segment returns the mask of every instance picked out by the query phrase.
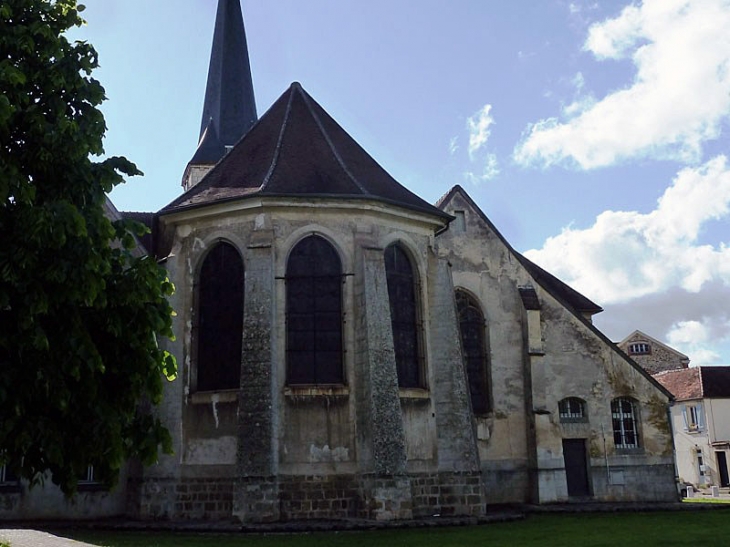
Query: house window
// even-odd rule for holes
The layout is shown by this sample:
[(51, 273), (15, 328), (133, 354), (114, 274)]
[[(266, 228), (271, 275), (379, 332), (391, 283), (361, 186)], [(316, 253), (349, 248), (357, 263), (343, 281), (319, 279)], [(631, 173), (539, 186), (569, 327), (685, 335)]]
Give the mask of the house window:
[(704, 461), (702, 450), (698, 448), (696, 451), (697, 455), (698, 474), (701, 478), (706, 476), (706, 467)]
[(314, 235), (301, 240), (292, 250), (287, 263), (286, 280), (287, 326), (287, 381), (288, 385), (344, 384), (342, 336), (342, 271), (340, 258), (333, 246), (322, 237)]
[(639, 446), (635, 403), (631, 399), (625, 398), (616, 398), (611, 403), (612, 421), (614, 440), (615, 448), (638, 448)]
[(78, 477), (78, 487), (79, 491), (100, 491), (105, 490), (105, 486), (100, 479), (97, 471), (93, 465), (89, 464)]
[(682, 408), (685, 430), (685, 431), (692, 432), (700, 432), (704, 427), (704, 415), (702, 406), (699, 402), (694, 404), (687, 404)]
[(559, 401), (559, 418), (561, 422), (582, 422), (587, 421), (587, 416), (585, 410), (585, 402), (579, 398), (571, 397)]
[(18, 478), (7, 465), (0, 465), (0, 486), (4, 486), (15, 485), (18, 483)]
[(633, 343), (629, 345), (629, 353), (632, 355), (643, 355), (651, 353), (651, 346), (647, 343)]
[(453, 222), (453, 226), (455, 233), (466, 233), (466, 224), (465, 211), (461, 210), (457, 210), (453, 212), (455, 219)]
[(404, 388), (425, 388), (421, 363), (420, 333), (419, 316), (416, 295), (416, 279), (410, 259), (404, 249), (399, 244), (393, 244), (385, 249), (385, 266), (388, 290), (395, 356), (399, 387)]
[(475, 414), (485, 414), (490, 411), (488, 385), (488, 373), (485, 328), (486, 324), (479, 303), (465, 291), (457, 290), (455, 294), (462, 346), (470, 392), (472, 407)]
[(199, 275), (197, 295), (197, 331), (194, 336), (197, 346), (197, 391), (208, 391), (236, 389), (240, 386), (243, 322), (244, 288), (244, 267), (242, 257), (231, 244), (220, 242), (205, 257)]
[(88, 465), (79, 477), (78, 480), (79, 485), (83, 485), (98, 484), (99, 481), (96, 477), (95, 470), (93, 465)]

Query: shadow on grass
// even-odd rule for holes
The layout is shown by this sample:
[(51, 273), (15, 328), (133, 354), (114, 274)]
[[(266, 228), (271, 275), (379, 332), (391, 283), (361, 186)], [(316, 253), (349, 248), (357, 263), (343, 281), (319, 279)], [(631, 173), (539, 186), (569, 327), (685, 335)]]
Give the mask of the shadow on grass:
[(358, 532), (328, 532), (289, 534), (232, 534), (157, 532), (75, 531), (64, 530), (60, 535), (104, 547), (359, 547), (389, 546), (408, 547), (461, 547), (465, 546), (554, 547), (576, 546), (589, 547), (608, 547), (621, 546), (660, 547), (700, 544), (704, 547), (728, 545), (730, 534), (730, 515), (725, 511), (683, 511), (675, 512), (532, 515), (523, 521), (448, 528), (389, 529)]

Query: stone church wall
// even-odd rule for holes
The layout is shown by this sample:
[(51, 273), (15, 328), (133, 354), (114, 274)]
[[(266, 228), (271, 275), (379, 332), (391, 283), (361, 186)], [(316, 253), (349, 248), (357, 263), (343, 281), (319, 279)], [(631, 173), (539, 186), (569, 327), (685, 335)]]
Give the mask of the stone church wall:
[[(432, 254), (432, 220), (375, 206), (371, 216), (361, 211), (357, 221), (346, 210), (308, 205), (291, 207), (227, 212), (188, 222), (181, 218), (170, 225), (167, 235), (174, 234), (167, 266), (177, 290), (179, 336), (170, 348), (180, 357), (182, 386), (169, 386), (173, 396), (181, 402), (162, 411), (174, 423), (180, 423), (176, 460), (168, 460), (147, 475), (140, 487), (139, 515), (148, 518), (220, 518), (226, 514), (253, 521), (359, 517), (377, 519), (407, 518), (432, 514), (483, 514), (485, 505), (475, 442), (470, 436), (471, 422), (453, 309), (453, 289), (449, 273)], [(298, 240), (315, 232), (334, 244), (342, 260), (346, 384), (340, 386), (287, 386), (285, 363), (285, 273), (288, 253)], [(207, 248), (221, 238), (234, 245), (242, 255), (245, 267), (244, 336), (241, 388), (237, 393), (200, 393), (195, 390), (195, 360), (190, 328), (194, 321), (196, 272)], [(398, 240), (410, 251), (419, 281), (427, 390), (398, 389), (394, 368), (381, 366), (393, 358), (389, 314), (383, 266), (383, 248)]]

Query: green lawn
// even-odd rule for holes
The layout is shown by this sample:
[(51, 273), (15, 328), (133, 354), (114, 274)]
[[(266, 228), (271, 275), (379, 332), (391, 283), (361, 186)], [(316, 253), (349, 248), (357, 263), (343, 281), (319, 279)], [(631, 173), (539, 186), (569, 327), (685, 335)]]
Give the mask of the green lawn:
[(73, 532), (63, 531), (60, 535), (106, 547), (295, 547), (379, 547), (388, 546), (411, 547), (461, 547), (465, 546), (554, 547), (576, 546), (587, 547), (612, 547), (617, 546), (664, 547), (693, 545), (712, 546), (725, 546), (730, 544), (730, 512), (723, 510), (704, 510), (679, 512), (548, 515), (531, 515), (525, 521), (458, 527), (379, 530), (375, 531), (261, 535), (253, 534), (214, 534), (82, 531)]

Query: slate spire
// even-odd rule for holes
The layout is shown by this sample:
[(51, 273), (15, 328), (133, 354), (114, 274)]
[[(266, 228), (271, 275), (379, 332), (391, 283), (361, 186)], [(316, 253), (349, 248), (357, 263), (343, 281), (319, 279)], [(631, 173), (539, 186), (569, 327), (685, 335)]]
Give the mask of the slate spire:
[[(227, 147), (233, 146), (250, 128), (257, 120), (257, 115), (246, 38), (240, 0), (219, 0), (217, 11), (200, 132), (199, 151), (204, 143), (205, 138), (211, 136), (210, 125), (214, 125), (219, 146), (205, 147), (211, 150), (220, 150), (220, 145)], [(216, 163), (222, 155), (216, 158), (203, 158), (208, 162)]]

